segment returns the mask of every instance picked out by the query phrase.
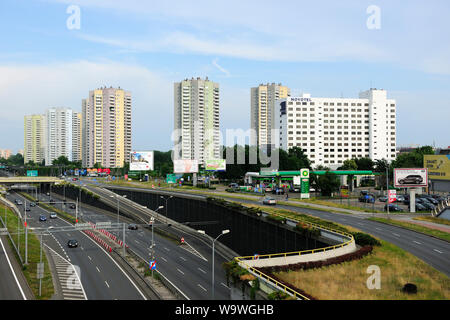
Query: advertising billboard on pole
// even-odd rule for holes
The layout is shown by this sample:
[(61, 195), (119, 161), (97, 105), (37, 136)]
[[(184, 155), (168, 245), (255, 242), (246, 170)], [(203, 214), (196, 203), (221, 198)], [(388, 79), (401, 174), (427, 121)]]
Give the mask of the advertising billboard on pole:
[(135, 151), (130, 153), (130, 171), (145, 171), (154, 170), (154, 152), (152, 151), (147, 151), (137, 152)]
[(205, 163), (205, 170), (208, 171), (226, 171), (226, 160), (224, 159), (213, 159), (209, 160), (206, 160)]
[(428, 170), (425, 168), (394, 168), (394, 186), (397, 188), (420, 187), (428, 187)]
[(198, 173), (198, 160), (173, 160), (174, 166), (174, 173)]

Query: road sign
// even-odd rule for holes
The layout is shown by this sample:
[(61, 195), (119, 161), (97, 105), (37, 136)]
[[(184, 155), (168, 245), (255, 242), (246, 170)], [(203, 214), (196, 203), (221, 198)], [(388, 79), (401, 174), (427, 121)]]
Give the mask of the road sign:
[(7, 235), (8, 233), (8, 232), (7, 228), (0, 228), (0, 236)]
[(156, 260), (150, 260), (149, 265), (150, 270), (152, 270), (156, 269)]
[(38, 177), (38, 171), (36, 170), (27, 170), (27, 177)]
[(95, 224), (97, 225), (95, 226), (100, 227), (109, 227), (111, 226), (111, 222), (99, 222)]
[(44, 263), (37, 263), (37, 279), (42, 279), (44, 276)]

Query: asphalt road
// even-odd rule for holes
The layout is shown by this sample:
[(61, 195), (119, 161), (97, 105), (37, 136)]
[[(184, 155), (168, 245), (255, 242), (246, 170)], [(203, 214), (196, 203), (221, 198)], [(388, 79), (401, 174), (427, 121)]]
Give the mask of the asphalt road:
[[(369, 220), (372, 214), (360, 214), (356, 215), (333, 213), (322, 210), (310, 209), (284, 205), (276, 205), (277, 208), (290, 210), (312, 215), (323, 219), (350, 226), (389, 242), (411, 253), (431, 266), (450, 277), (450, 243), (446, 241), (422, 234), (414, 231)], [(232, 200), (246, 203), (253, 203), (262, 205), (262, 201), (256, 201), (237, 199)], [(138, 191), (143, 189), (130, 187), (129, 189)], [(171, 193), (175, 196), (180, 192)]]
[(5, 245), (9, 245), (3, 242), (0, 237), (0, 273), (1, 277), (0, 284), (0, 300), (26, 300), (26, 298), (14, 272), (10, 259), (14, 259), (14, 257), (8, 257), (6, 252)]
[[(190, 236), (191, 235), (184, 234), (185, 241), (193, 247), (195, 251), (189, 249), (186, 245), (180, 246), (180, 244), (161, 236), (154, 232), (153, 235), (155, 246), (156, 269), (174, 284), (188, 299), (195, 300), (207, 300), (212, 298), (212, 249), (209, 243)], [(152, 234), (151, 230), (139, 226), (137, 230), (130, 230), (126, 229), (125, 240), (129, 247), (137, 254), (146, 261), (150, 261), (152, 256), (151, 252)], [(215, 256), (215, 279), (214, 296), (216, 300), (230, 300), (230, 289), (226, 284), (226, 278), (222, 263), (227, 261), (216, 253)], [(117, 219), (115, 214), (107, 215), (91, 207), (81, 205), (82, 219), (93, 223), (109, 221), (116, 223)], [(131, 207), (126, 201), (121, 201), (120, 208), (132, 208), (136, 211), (136, 207)], [(156, 223), (154, 228), (166, 228), (166, 224)], [(121, 239), (123, 238), (123, 232), (111, 232)]]
[[(81, 274), (81, 282), (88, 299), (97, 300), (141, 300), (145, 298), (120, 268), (103, 249), (86, 235), (80, 231), (56, 232), (49, 230), (52, 236), (45, 236), (44, 243), (70, 262), (73, 266), (78, 266)], [(49, 212), (38, 206), (31, 208), (31, 211), (27, 212), (27, 223), (32, 227), (66, 227), (71, 225), (60, 218), (54, 219), (49, 219)], [(11, 202), (17, 199), (21, 199), (24, 205), (18, 205), (19, 210), (23, 213), (25, 205), (25, 198), (12, 192), (8, 198)], [(67, 242), (70, 238), (78, 240), (79, 246), (76, 248), (67, 248)], [(39, 222), (39, 214), (43, 214), (47, 216), (47, 222)], [(44, 196), (40, 201), (46, 201)]]

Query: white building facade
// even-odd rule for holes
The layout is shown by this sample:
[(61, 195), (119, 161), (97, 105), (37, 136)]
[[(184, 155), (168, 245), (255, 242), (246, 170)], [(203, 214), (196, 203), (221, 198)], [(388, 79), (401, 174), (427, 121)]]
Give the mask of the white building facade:
[(73, 148), (72, 150), (73, 142), (73, 110), (66, 108), (51, 108), (46, 110), (45, 116), (44, 127), (45, 142), (44, 153), (46, 167), (52, 165), (53, 160), (57, 159), (61, 156), (65, 156), (69, 161), (73, 161)]
[(174, 154), (174, 159), (198, 160), (199, 165), (204, 165), (206, 160), (221, 159), (220, 149), (219, 94), (219, 84), (211, 81), (206, 76), (205, 80), (199, 78), (178, 82), (174, 84)]
[(387, 97), (387, 90), (371, 89), (359, 94), (359, 98), (314, 98), (309, 94), (304, 94), (299, 97), (290, 97), (278, 100), (277, 105), (276, 122), (279, 128), (278, 147), (286, 151), (295, 146), (300, 147), (306, 154), (314, 166), (323, 165), (334, 169), (342, 165), (343, 161), (354, 158), (368, 157), (375, 161), (385, 159), (389, 162), (396, 159), (396, 101)]

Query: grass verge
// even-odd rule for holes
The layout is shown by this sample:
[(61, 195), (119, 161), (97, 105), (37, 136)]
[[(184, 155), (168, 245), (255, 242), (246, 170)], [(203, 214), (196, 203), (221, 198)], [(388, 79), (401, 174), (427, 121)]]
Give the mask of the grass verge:
[(450, 233), (438, 230), (428, 228), (423, 226), (410, 223), (391, 219), (380, 218), (376, 218), (372, 217), (371, 218), (367, 218), (370, 220), (388, 224), (405, 228), (414, 231), (429, 235), (450, 242)]
[(431, 222), (444, 225), (449, 225), (450, 227), (450, 221), (445, 219), (444, 219), (428, 216), (424, 217), (417, 217), (412, 219), (414, 220), (418, 220)]
[[(37, 236), (33, 232), (29, 231), (28, 234), (28, 265), (23, 267), (22, 271), (33, 293), (38, 300), (47, 300), (51, 298), (54, 292), (52, 277), (44, 249), (42, 252), (42, 260), (44, 263), (44, 276), (42, 280), (41, 295), (39, 297), (39, 279), (36, 278), (37, 274), (37, 265), (40, 260), (40, 242)], [(15, 244), (18, 245), (21, 258), (25, 262), (25, 233), (23, 224), (15, 213), (8, 208), (6, 220), (8, 229)], [(0, 211), (2, 214), (2, 219), (4, 219), (4, 205), (0, 203)], [(13, 250), (20, 265), (20, 260), (15, 250)], [(13, 246), (10, 239), (8, 239), (9, 245), (13, 248)]]
[[(284, 281), (288, 282), (319, 299), (326, 300), (408, 300), (416, 299), (421, 300), (448, 300), (450, 296), (450, 278), (431, 267), (411, 254), (387, 242), (380, 240), (381, 246), (374, 247), (373, 253), (361, 259), (316, 269), (293, 271), (276, 273), (275, 275)], [(368, 278), (373, 274), (367, 272), (369, 266), (378, 266), (380, 270), (381, 288), (369, 290), (367, 286)], [(416, 285), (418, 290), (417, 294), (407, 294), (402, 292), (402, 288), (407, 283), (412, 283)]]

